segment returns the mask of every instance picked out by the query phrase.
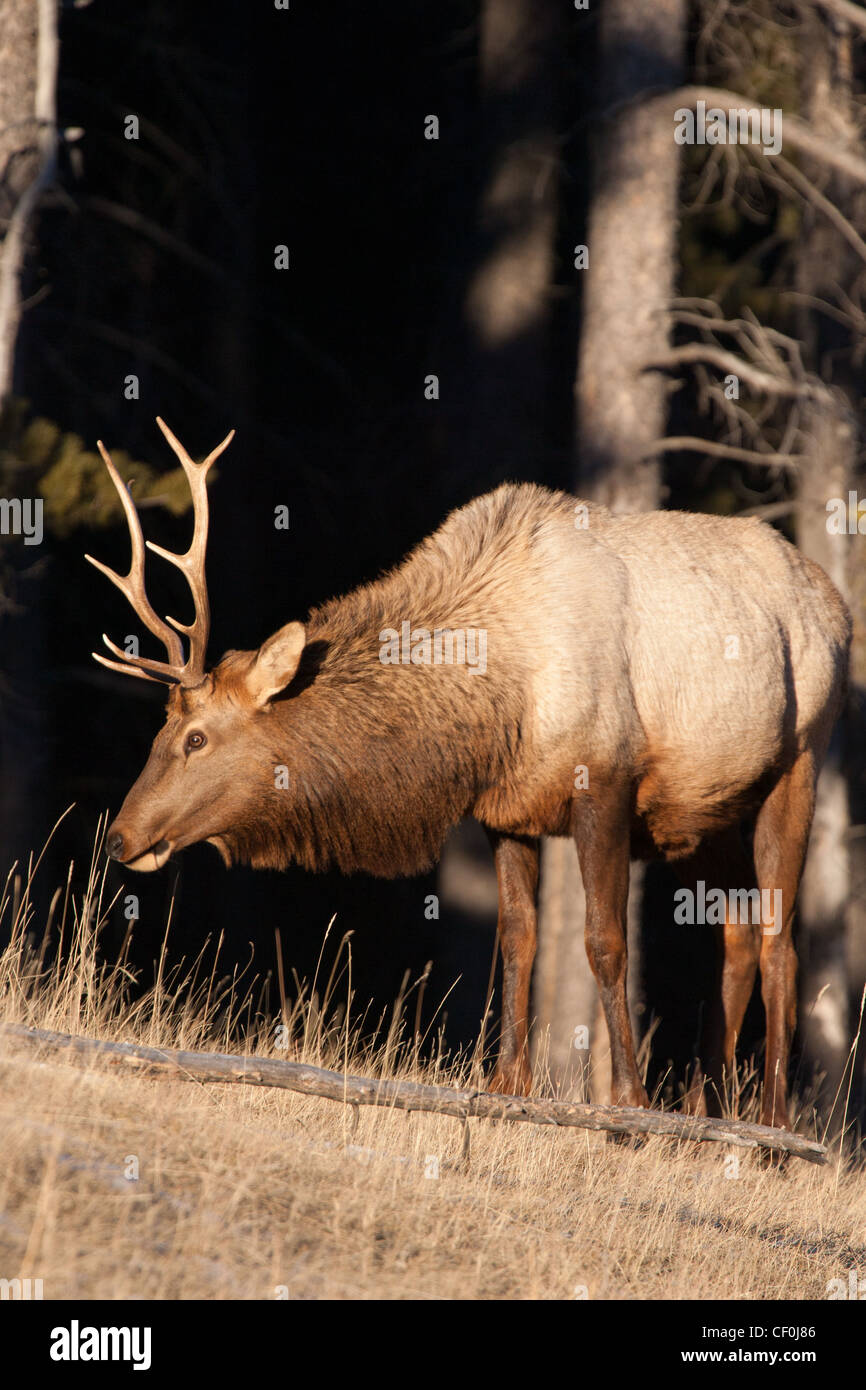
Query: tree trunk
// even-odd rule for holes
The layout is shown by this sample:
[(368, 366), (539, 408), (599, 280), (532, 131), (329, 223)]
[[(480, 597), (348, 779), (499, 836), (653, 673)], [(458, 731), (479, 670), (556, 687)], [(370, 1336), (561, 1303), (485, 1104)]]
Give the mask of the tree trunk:
[[(850, 897), (849, 845), (850, 818), (846, 774), (850, 774), (850, 744), (841, 728), (837, 731), (818, 784), (815, 816), (799, 901), (800, 1007), (804, 1081), (824, 1076), (815, 1096), (824, 1106), (832, 1103), (840, 1082), (851, 1042), (846, 952), (846, 920)], [(804, 553), (821, 564), (846, 599), (850, 597), (849, 572), (850, 538), (828, 531), (826, 503), (831, 496), (848, 500), (859, 446), (854, 410), (860, 389), (854, 380), (845, 381), (846, 333), (824, 316), (804, 310), (799, 329), (812, 368), (820, 373), (830, 353), (836, 360), (833, 376), (841, 386), (837, 405), (807, 404), (802, 424), (805, 447), (799, 478), (797, 541)], [(818, 133), (848, 146), (857, 138), (850, 105), (850, 71), (845, 44), (817, 14), (809, 15), (805, 31), (811, 57), (806, 69), (805, 113)], [(797, 289), (803, 295), (831, 299), (834, 285), (851, 283), (851, 252), (822, 212), (806, 205), (797, 261)], [(824, 194), (839, 202), (844, 192), (833, 179)], [(862, 755), (855, 760), (862, 772)]]
[[(577, 492), (622, 513), (658, 508), (660, 498), (659, 464), (647, 451), (665, 432), (667, 395), (663, 377), (643, 366), (669, 346), (668, 306), (673, 293), (677, 239), (679, 159), (669, 112), (661, 112), (646, 99), (677, 87), (684, 81), (686, 10), (684, 0), (659, 0), (652, 6), (636, 6), (632, 0), (609, 0), (601, 9), (598, 66), (604, 103), (595, 150), (576, 399), (577, 415)], [(547, 1051), (551, 1076), (564, 1096), (583, 1088), (586, 1071), (575, 1062), (574, 1027), (597, 1021), (596, 991), (583, 947), (584, 903), (574, 884), (579, 873), (573, 843), (550, 839), (543, 844), (539, 926), (540, 948), (534, 991), (538, 1047)], [(640, 958), (640, 869), (634, 865), (629, 908), (629, 998), (637, 1042), (643, 1013)], [(601, 1063), (606, 1041), (596, 1025), (590, 1038), (594, 1063)]]
[[(483, 0), (479, 34), (480, 109), (478, 206), (471, 270), (462, 308), (468, 331), (460, 412), (453, 432), (460, 441), (461, 483), (468, 470), (481, 471), (486, 486), (493, 480), (483, 470), (493, 464), (495, 479), (545, 477), (549, 434), (550, 321), (558, 203), (558, 109), (565, 50), (565, 13), (559, 0)], [(494, 870), (479, 867), (474, 829), (466, 822), (453, 833), (444, 849), (439, 872), (439, 892), (443, 902), (485, 931), (496, 918), (496, 888)]]
[(0, 270), (0, 404), (12, 392), (15, 352), (21, 309), (20, 283), (26, 249), (26, 239), (40, 194), (53, 174), (56, 144), (55, 99), (58, 53), (56, 0), (5, 0), (0, 38)]
[(550, 394), (550, 310), (558, 200), (557, 187), (558, 146), (556, 132), (564, 39), (563, 9), (558, 0), (484, 0), (480, 22), (481, 168), (475, 257), (463, 308), (470, 335), (467, 403), (470, 413), (463, 439), (467, 460), (494, 459), (499, 477), (543, 475)]
[[(53, 175), (56, 143), (55, 98), (58, 53), (56, 0), (4, 0), (0, 30), (0, 411), (13, 392), (27, 239), (41, 194)], [(37, 690), (43, 663), (37, 589), (44, 576), (31, 551), (22, 558), (17, 553), (6, 570), (7, 594), (0, 593), (0, 644), (4, 653), (0, 690), (0, 868), (5, 876), (13, 859), (30, 848), (30, 832), (38, 820), (33, 795), (45, 742)]]
[[(799, 898), (800, 1018), (802, 1041), (802, 1074), (807, 1084), (823, 1076), (824, 1082), (817, 1084), (816, 1099), (831, 1103), (841, 1080), (850, 1044), (850, 1031), (846, 952), (846, 915), (849, 897), (849, 813), (842, 729), (836, 732), (818, 782), (814, 820)], [(797, 521), (798, 543), (805, 554), (820, 563), (846, 598), (849, 537), (828, 533), (826, 503), (829, 497), (847, 498), (852, 476), (857, 436), (855, 423), (840, 400), (840, 410), (810, 411), (804, 423), (809, 446), (801, 466)]]
[(680, 148), (674, 143), (670, 113), (661, 113), (644, 98), (677, 88), (683, 82), (686, 17), (685, 0), (658, 0), (651, 6), (635, 6), (631, 0), (608, 0), (601, 11), (601, 89), (607, 101), (595, 152), (593, 193), (588, 232), (589, 256), (576, 391), (578, 415), (577, 468), (581, 492), (621, 513), (656, 509), (660, 493), (658, 457), (646, 458), (647, 449), (664, 434), (667, 395), (663, 379), (643, 366), (669, 347), (668, 310), (674, 286)]

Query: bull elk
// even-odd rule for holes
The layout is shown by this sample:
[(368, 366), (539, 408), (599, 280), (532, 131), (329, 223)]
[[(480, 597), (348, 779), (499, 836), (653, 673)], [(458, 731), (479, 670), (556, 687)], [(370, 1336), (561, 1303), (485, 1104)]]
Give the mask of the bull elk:
[[(194, 507), (193, 541), (182, 556), (147, 544), (186, 575), (195, 605), (193, 622), (161, 621), (145, 596), (143, 536), (135, 507), (102, 442), (99, 450), (121, 499), (131, 535), (132, 563), (125, 577), (92, 560), (124, 593), (144, 626), (166, 646), (165, 662), (129, 654), (104, 637), (114, 659), (96, 657), (113, 670), (170, 684), (166, 721), (107, 835), (108, 854), (131, 870), (156, 870), (183, 847), (203, 840), (217, 847), (226, 865), (335, 867), (387, 877), (416, 874), (433, 864), (451, 827), (468, 814), (482, 822), (492, 843), (499, 890), (498, 930), (504, 969), (501, 1043), (491, 1089), (522, 1095), (530, 1086), (527, 1041), (540, 835), (573, 836), (587, 893), (586, 945), (611, 1036), (613, 1103), (646, 1106), (626, 1005), (626, 911), (630, 858), (663, 857), (680, 865), (684, 879), (757, 884), (783, 911), (746, 923), (728, 909), (720, 926), (719, 980), (692, 1102), (711, 1109), (733, 1064), (736, 1043), (759, 964), (767, 1034), (762, 1119), (767, 1125), (788, 1123), (786, 1070), (796, 1013), (793, 913), (813, 812), (816, 779), (845, 689), (851, 618), (826, 574), (764, 522), (673, 512), (622, 516), (535, 485), (506, 484), (460, 508), (387, 575), (280, 628), (255, 651), (230, 651), (208, 672), (205, 662), (210, 617), (204, 569), (208, 525), (207, 472), (233, 435), (196, 464), (161, 419), (158, 424), (189, 478)], [(485, 635), (487, 666), (454, 657), (454, 633)]]

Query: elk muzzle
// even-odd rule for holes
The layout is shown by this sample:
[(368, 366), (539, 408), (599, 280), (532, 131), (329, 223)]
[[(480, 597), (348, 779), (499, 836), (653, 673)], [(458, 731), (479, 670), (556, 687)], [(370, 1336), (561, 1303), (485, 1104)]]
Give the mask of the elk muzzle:
[(126, 868), (139, 872), (152, 872), (164, 866), (170, 856), (174, 847), (173, 842), (165, 838), (161, 838), (143, 849), (136, 849), (134, 837), (115, 822), (109, 828), (106, 841), (106, 849), (110, 858), (120, 863)]

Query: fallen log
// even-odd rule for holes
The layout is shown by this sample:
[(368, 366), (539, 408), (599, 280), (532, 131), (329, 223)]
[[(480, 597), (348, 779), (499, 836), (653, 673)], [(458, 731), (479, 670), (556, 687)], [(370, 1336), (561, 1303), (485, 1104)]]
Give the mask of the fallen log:
[(788, 1131), (734, 1120), (698, 1117), (671, 1112), (506, 1096), (477, 1090), (451, 1088), (407, 1081), (358, 1077), (301, 1063), (261, 1057), (186, 1051), (112, 1042), (13, 1024), (0, 1025), (0, 1035), (11, 1042), (43, 1051), (76, 1053), (118, 1065), (129, 1065), (153, 1074), (213, 1083), (235, 1083), (274, 1087), (343, 1103), (449, 1115), (462, 1120), (479, 1118), (576, 1128), (633, 1136), (658, 1135), (694, 1142), (713, 1142), (790, 1154), (816, 1164), (826, 1163), (828, 1155), (824, 1145)]

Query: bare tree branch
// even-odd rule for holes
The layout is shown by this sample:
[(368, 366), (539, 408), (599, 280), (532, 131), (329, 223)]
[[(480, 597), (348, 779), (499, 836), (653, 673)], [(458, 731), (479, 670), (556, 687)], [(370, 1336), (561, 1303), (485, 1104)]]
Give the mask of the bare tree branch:
[(793, 514), (797, 511), (799, 504), (798, 499), (790, 499), (768, 504), (759, 504), (736, 513), (738, 517), (746, 518), (754, 516), (767, 521), (777, 520)]
[(693, 451), (719, 457), (731, 458), (741, 462), (771, 467), (781, 467), (793, 470), (797, 468), (799, 460), (797, 455), (774, 453), (764, 453), (698, 437), (682, 436), (661, 438), (648, 452), (655, 455), (671, 451)]
[[(754, 322), (747, 319), (726, 319), (721, 316), (721, 310), (715, 304), (716, 316), (680, 308), (675, 301), (670, 312), (677, 321), (701, 328), (704, 332), (723, 333), (741, 338), (747, 337), (758, 348), (758, 336)], [(772, 338), (786, 346), (794, 346), (797, 340), (761, 325), (760, 334), (768, 339)]]
[(261, 1057), (185, 1051), (111, 1042), (6, 1023), (0, 1033), (14, 1043), (47, 1052), (69, 1051), (113, 1063), (136, 1066), (176, 1079), (272, 1086), (343, 1103), (450, 1115), (463, 1120), (474, 1117), (637, 1135), (658, 1135), (698, 1142), (715, 1142), (788, 1153), (820, 1165), (828, 1160), (825, 1146), (788, 1131), (731, 1120), (710, 1119), (650, 1110), (537, 1100), (396, 1080), (357, 1077), (304, 1064)]
[(708, 343), (688, 343), (675, 348), (646, 363), (646, 370), (661, 369), (665, 370), (698, 363), (709, 363), (729, 375), (734, 375), (755, 389), (774, 396), (791, 397), (809, 396), (829, 399), (831, 393), (819, 382), (807, 379), (799, 381), (786, 377), (779, 373), (771, 373), (756, 367), (729, 351)]
[(230, 279), (222, 266), (135, 209), (94, 194), (85, 200), (85, 206), (100, 215), (113, 220), (144, 237), (205, 276), (220, 283), (225, 283)]
[[(775, 158), (776, 169), (784, 173), (784, 178), (803, 196), (821, 210), (853, 248), (857, 255), (866, 263), (866, 243), (853, 226), (836, 205), (829, 199), (791, 162), (780, 155)], [(770, 170), (771, 176), (777, 170)]]
[(848, 312), (820, 297), (793, 290), (786, 290), (781, 292), (781, 297), (792, 302), (814, 309), (846, 327), (853, 333), (863, 333), (866, 328), (866, 316), (861, 312)]
[(862, 33), (866, 34), (866, 9), (860, 5), (852, 3), (848, 0), (815, 0), (817, 7), (844, 21)]
[[(783, 119), (783, 140), (793, 148), (815, 160), (820, 165), (828, 167), (859, 184), (866, 184), (866, 159), (820, 135), (806, 122), (795, 116), (785, 113)], [(726, 89), (700, 85), (690, 85), (651, 99), (661, 107), (670, 111), (672, 124), (672, 140), (674, 112), (683, 108), (693, 108), (699, 100), (725, 110), (746, 108), (753, 109), (760, 105), (754, 99)], [(774, 156), (766, 156), (770, 162)]]

